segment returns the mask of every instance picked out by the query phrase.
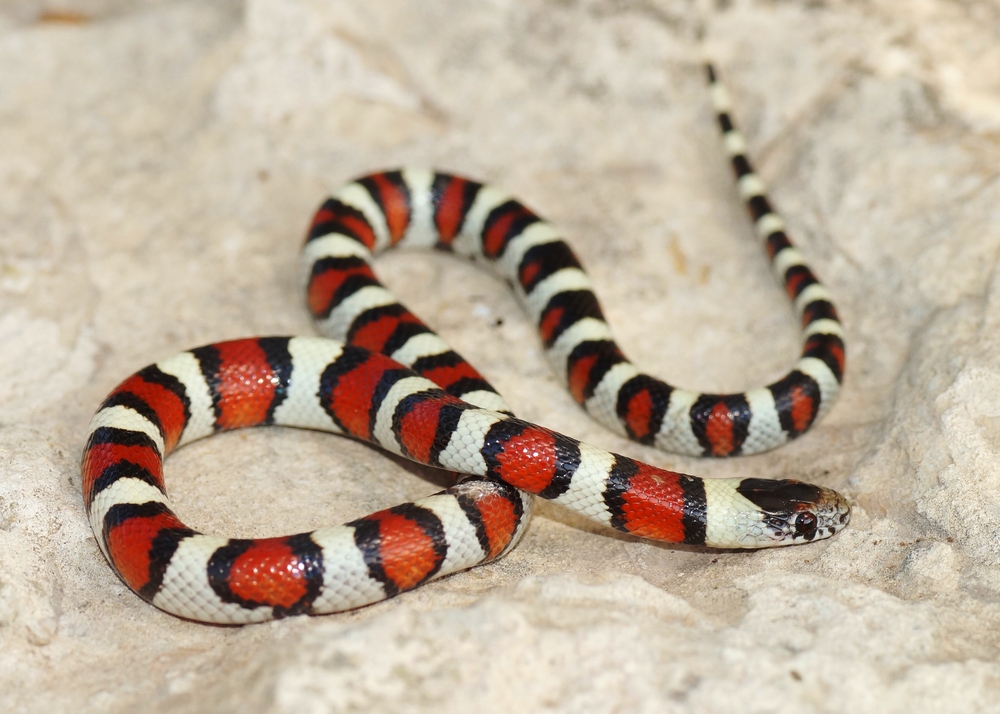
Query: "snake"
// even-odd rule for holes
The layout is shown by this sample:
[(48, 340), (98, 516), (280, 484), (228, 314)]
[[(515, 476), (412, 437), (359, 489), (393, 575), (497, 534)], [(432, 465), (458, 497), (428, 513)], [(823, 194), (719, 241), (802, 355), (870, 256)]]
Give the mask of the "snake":
[[(80, 470), (84, 502), (99, 547), (121, 580), (144, 600), (180, 618), (218, 624), (244, 624), (295, 615), (339, 612), (378, 602), (436, 579), (501, 557), (519, 543), (538, 495), (602, 525), (642, 539), (715, 548), (756, 548), (814, 542), (839, 532), (851, 518), (848, 500), (831, 489), (791, 479), (697, 478), (612, 453), (518, 418), (485, 378), (380, 283), (371, 264), (375, 254), (393, 247), (442, 250), (467, 258), (509, 284), (538, 329), (547, 357), (575, 400), (597, 421), (635, 441), (677, 453), (719, 457), (760, 453), (798, 437), (829, 409), (841, 384), (845, 362), (843, 329), (829, 295), (790, 241), (746, 155), (745, 141), (732, 122), (728, 95), (709, 65), (710, 93), (738, 186), (775, 273), (791, 299), (802, 323), (802, 354), (788, 375), (765, 387), (736, 394), (709, 394), (681, 389), (639, 371), (614, 341), (587, 274), (557, 228), (494, 186), (439, 171), (404, 169), (374, 173), (347, 183), (320, 206), (311, 223), (301, 257), (308, 306), (320, 336), (253, 337), (205, 345), (158, 361), (125, 379), (103, 402), (90, 423)], [(288, 536), (242, 539), (203, 534), (185, 526), (171, 508), (164, 484), (163, 459), (175, 449), (217, 432), (258, 425), (278, 425), (344, 434), (417, 462), (458, 472), (459, 482), (441, 492), (339, 525)]]

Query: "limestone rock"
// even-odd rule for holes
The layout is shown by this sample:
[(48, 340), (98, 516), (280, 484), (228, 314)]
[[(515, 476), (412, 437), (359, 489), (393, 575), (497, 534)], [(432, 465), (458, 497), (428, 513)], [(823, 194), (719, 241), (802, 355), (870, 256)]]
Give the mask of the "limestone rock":
[[(1000, 712), (1000, 304), (996, 257), (1000, 248), (1000, 9), (991, 2), (677, 2), (673, 0), (320, 1), (12, 0), (0, 5), (0, 649), (0, 711), (525, 712)], [(767, 552), (714, 552), (641, 543), (542, 504), (522, 544), (505, 559), (359, 611), (241, 628), (210, 627), (167, 617), (128, 591), (104, 562), (83, 512), (78, 460), (89, 417), (115, 383), (150, 362), (199, 344), (255, 334), (310, 334), (297, 268), (297, 251), (311, 212), (328, 192), (353, 176), (397, 165), (435, 166), (497, 183), (561, 226), (589, 269), (620, 343), (637, 363), (677, 384), (708, 391), (745, 389), (781, 376), (799, 351), (796, 325), (738, 202), (710, 109), (699, 60), (706, 50), (718, 63), (758, 167), (799, 246), (836, 297), (848, 334), (848, 373), (840, 401), (814, 431), (779, 451), (746, 459), (707, 462), (654, 452), (610, 434), (578, 410), (545, 363), (535, 332), (505, 288), (458, 261), (431, 255), (387, 255), (377, 267), (394, 290), (496, 384), (521, 417), (652, 463), (706, 476), (798, 477), (843, 490), (856, 505), (851, 527), (829, 542)], [(278, 535), (340, 522), (437, 490), (436, 475), (336, 437), (274, 429), (222, 435), (183, 449), (167, 463), (167, 483), (180, 514), (194, 528), (234, 536)]]

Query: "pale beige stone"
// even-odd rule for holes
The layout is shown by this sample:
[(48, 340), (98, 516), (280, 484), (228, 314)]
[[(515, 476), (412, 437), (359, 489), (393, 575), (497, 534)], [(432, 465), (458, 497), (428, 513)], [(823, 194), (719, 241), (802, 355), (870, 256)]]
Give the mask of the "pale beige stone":
[[(1000, 10), (995, 3), (940, 0), (788, 3), (583, 0), (561, 1), (250, 0), (209, 3), (174, 0), (7, 0), (0, 16), (0, 712), (354, 712), (1000, 712), (1000, 296), (996, 262), (1000, 244)], [(554, 221), (588, 265), (620, 344), (637, 363), (679, 385), (702, 390), (744, 390), (780, 376), (796, 358), (799, 338), (787, 300), (774, 284), (730, 176), (699, 63), (705, 50), (717, 61), (759, 172), (803, 253), (837, 299), (848, 337), (848, 375), (838, 404), (809, 435), (773, 453), (723, 463), (664, 455), (614, 436), (577, 409), (546, 363), (533, 329), (505, 288), (460, 261), (401, 253), (380, 258), (377, 269), (400, 297), (493, 380), (519, 415), (607, 449), (700, 475), (798, 477), (842, 489), (856, 505), (850, 528), (832, 540), (804, 547), (745, 554), (653, 545), (607, 531), (543, 502), (521, 546), (503, 560), (356, 612), (240, 628), (209, 627), (165, 616), (127, 590), (104, 562), (83, 511), (78, 462), (88, 418), (114, 384), (151, 361), (206, 342), (257, 334), (308, 334), (296, 254), (311, 213), (328, 192), (355, 175), (398, 165), (435, 166), (492, 181)], [(222, 435), (187, 447), (167, 462), (168, 487), (180, 514), (193, 528), (234, 536), (278, 535), (336, 523), (437, 490), (442, 476), (334, 436), (274, 429)]]

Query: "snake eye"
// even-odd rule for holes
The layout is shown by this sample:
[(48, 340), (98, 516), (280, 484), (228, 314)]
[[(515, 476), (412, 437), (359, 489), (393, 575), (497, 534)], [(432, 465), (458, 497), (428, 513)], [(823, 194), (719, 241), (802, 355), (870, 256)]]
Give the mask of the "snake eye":
[(817, 519), (815, 515), (811, 513), (805, 512), (798, 515), (795, 522), (795, 529), (796, 535), (804, 537), (808, 540), (811, 540), (815, 534), (817, 529)]

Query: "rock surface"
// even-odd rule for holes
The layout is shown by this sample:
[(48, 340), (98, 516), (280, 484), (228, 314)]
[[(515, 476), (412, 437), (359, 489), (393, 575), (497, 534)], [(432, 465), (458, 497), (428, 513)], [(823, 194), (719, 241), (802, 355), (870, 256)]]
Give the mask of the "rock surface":
[[(683, 2), (672, 0), (321, 1), (9, 0), (0, 5), (0, 605), (0, 710), (7, 712), (358, 712), (1000, 712), (1000, 20), (1000, 7), (988, 1)], [(101, 557), (81, 504), (78, 460), (89, 416), (115, 383), (146, 364), (197, 344), (255, 334), (311, 334), (296, 272), (297, 251), (311, 212), (326, 193), (354, 175), (397, 165), (431, 165), (487, 179), (513, 192), (564, 229), (595, 278), (612, 326), (632, 359), (676, 383), (705, 390), (743, 389), (780, 376), (797, 355), (797, 330), (738, 203), (714, 125), (699, 63), (704, 48), (718, 61), (758, 166), (800, 246), (835, 295), (848, 332), (848, 373), (840, 402), (810, 434), (773, 454), (708, 463), (655, 452), (609, 434), (579, 411), (548, 369), (530, 325), (505, 289), (458, 261), (429, 255), (389, 254), (377, 266), (389, 285), (498, 385), (520, 416), (651, 463), (705, 475), (798, 477), (842, 489), (856, 505), (851, 528), (829, 542), (768, 552), (713, 552), (648, 544), (594, 527), (543, 503), (523, 543), (506, 559), (353, 613), (240, 628), (208, 627), (165, 616), (126, 590)], [(226, 434), (185, 448), (168, 463), (168, 483), (179, 514), (193, 527), (234, 536), (275, 535), (335, 523), (437, 490), (433, 474), (336, 437), (275, 429)]]

